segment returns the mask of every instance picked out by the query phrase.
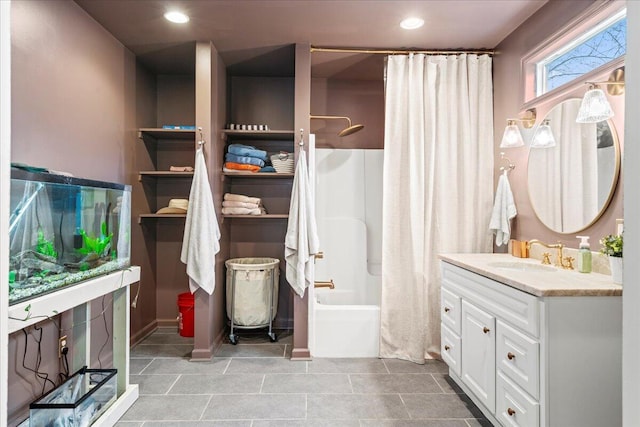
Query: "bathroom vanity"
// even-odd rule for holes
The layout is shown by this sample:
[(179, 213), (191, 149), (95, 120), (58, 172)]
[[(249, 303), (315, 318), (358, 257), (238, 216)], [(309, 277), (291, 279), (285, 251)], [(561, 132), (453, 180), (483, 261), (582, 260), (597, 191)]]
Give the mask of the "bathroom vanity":
[(622, 287), (611, 282), (611, 276), (596, 273), (586, 274), (544, 266), (534, 259), (518, 259), (505, 254), (441, 254), (442, 279), (441, 300), (441, 355), (449, 367), (449, 375), (471, 398), (494, 425), (513, 426), (570, 427), (622, 426)]

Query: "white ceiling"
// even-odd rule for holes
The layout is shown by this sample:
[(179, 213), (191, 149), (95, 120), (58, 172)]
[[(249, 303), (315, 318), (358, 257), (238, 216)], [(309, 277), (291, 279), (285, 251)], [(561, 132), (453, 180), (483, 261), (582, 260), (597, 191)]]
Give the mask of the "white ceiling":
[[(546, 0), (346, 0), (198, 0), (180, 1), (158, 0), (75, 0), (78, 4), (120, 41), (137, 55), (152, 58), (161, 52), (163, 57), (175, 60), (185, 53), (181, 46), (189, 45), (196, 41), (212, 41), (228, 67), (294, 43), (309, 43), (315, 46), (328, 46), (374, 48), (471, 49), (493, 48), (546, 2)], [(179, 9), (188, 14), (192, 20), (184, 25), (172, 24), (162, 17), (168, 9)], [(425, 25), (420, 29), (409, 31), (399, 28), (399, 22), (407, 16), (419, 16), (425, 20)], [(314, 64), (323, 63), (322, 55), (314, 54)], [(326, 56), (326, 61), (333, 62), (335, 57)], [(335, 72), (329, 65), (326, 72)]]

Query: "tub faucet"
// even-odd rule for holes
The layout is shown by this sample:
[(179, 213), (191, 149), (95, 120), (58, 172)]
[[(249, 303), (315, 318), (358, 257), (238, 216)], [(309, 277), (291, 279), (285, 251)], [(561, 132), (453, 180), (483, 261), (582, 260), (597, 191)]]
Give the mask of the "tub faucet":
[(556, 244), (548, 244), (541, 241), (537, 239), (532, 239), (527, 242), (527, 247), (529, 250), (533, 244), (538, 244), (547, 248), (552, 249), (557, 249), (557, 257), (556, 261), (555, 266), (563, 268), (569, 268), (573, 269), (570, 260), (565, 264), (565, 260), (563, 256), (563, 251), (564, 245), (559, 242)]
[(314, 288), (327, 288), (334, 289), (335, 287), (335, 285), (332, 278), (330, 281), (315, 281), (314, 284)]

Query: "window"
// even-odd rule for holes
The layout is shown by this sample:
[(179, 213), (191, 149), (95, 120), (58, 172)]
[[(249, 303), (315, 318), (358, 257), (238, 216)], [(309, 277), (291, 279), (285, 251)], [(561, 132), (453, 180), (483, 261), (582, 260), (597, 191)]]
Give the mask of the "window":
[(624, 0), (613, 0), (605, 2), (597, 2), (566, 24), (564, 28), (544, 41), (522, 59), (522, 93), (523, 110), (543, 100), (554, 98), (574, 89), (584, 81), (606, 72), (609, 68), (613, 70), (623, 64), (626, 51), (627, 18)]
[(594, 29), (571, 41), (537, 64), (536, 78), (538, 87), (537, 96), (548, 92), (620, 57), (626, 53), (626, 9), (622, 11), (598, 25)]

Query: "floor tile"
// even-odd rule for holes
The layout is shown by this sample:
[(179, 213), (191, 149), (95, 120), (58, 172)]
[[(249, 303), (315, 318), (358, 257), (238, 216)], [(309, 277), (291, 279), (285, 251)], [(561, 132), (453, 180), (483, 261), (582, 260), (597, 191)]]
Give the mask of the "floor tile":
[(359, 427), (360, 425), (359, 420), (254, 420), (252, 426), (253, 427)]
[(468, 423), (469, 427), (493, 427), (493, 426), (486, 418), (483, 418), (479, 419), (467, 419), (466, 422)]
[(348, 375), (344, 374), (266, 374), (261, 393), (352, 393), (352, 389), (349, 381)]
[(385, 421), (377, 420), (360, 420), (360, 427), (469, 427), (465, 420), (383, 420)]
[(136, 421), (131, 422), (127, 421), (120, 421), (115, 424), (115, 427), (141, 427), (143, 426), (143, 422), (141, 420), (140, 422)]
[(174, 344), (189, 345), (193, 346), (194, 338), (192, 337), (183, 337), (176, 333), (154, 333), (149, 336), (143, 341), (145, 345), (162, 344)]
[(139, 391), (140, 395), (149, 395), (166, 394), (179, 377), (179, 375), (130, 375), (130, 382), (139, 385)]
[(430, 359), (425, 360), (425, 364), (419, 364), (408, 361), (396, 359), (382, 359), (384, 362), (390, 373), (448, 373), (448, 366), (440, 360)]
[(385, 393), (442, 393), (442, 390), (430, 374), (351, 374), (350, 377), (354, 393), (372, 393), (376, 394)]
[[(240, 344), (274, 344), (267, 334), (267, 329), (258, 331), (254, 330), (237, 330), (233, 332), (238, 336)], [(291, 330), (286, 330), (274, 329), (273, 331), (276, 335), (277, 339), (276, 344), (291, 344), (293, 335)], [(228, 334), (224, 338), (224, 343), (229, 343)]]
[(315, 358), (307, 364), (309, 373), (388, 373), (386, 367), (381, 359), (369, 358)]
[(256, 394), (248, 394), (246, 395), (213, 395), (201, 419), (206, 420), (231, 419), (233, 420), (244, 419), (305, 419), (305, 396), (301, 394), (270, 394), (266, 395)]
[[(178, 329), (177, 327), (165, 326), (161, 326), (156, 329), (150, 336), (152, 335), (163, 334), (169, 334), (178, 335)], [(149, 337), (145, 338), (146, 339)]]
[(280, 357), (280, 358), (284, 357), (286, 344), (272, 344), (268, 345), (264, 344), (241, 344), (235, 345), (227, 344), (223, 344), (215, 355), (215, 357)]
[(306, 363), (293, 362), (284, 358), (233, 358), (231, 361), (225, 372), (226, 373), (306, 373), (307, 369)]
[(143, 427), (251, 427), (251, 420), (215, 420), (213, 421), (184, 421), (180, 422), (174, 421), (168, 421), (146, 422)]
[(352, 419), (408, 419), (409, 415), (402, 402), (398, 394), (382, 394), (378, 395), (368, 394), (313, 394), (307, 396), (307, 419)]
[(189, 357), (193, 349), (193, 345), (163, 344), (139, 344), (132, 348), (130, 353), (132, 357), (156, 357), (160, 356), (165, 357)]
[(170, 395), (179, 394), (234, 394), (259, 393), (261, 385), (263, 381), (264, 375), (260, 374), (226, 374), (224, 375), (181, 375), (177, 382), (173, 386), (169, 392)]
[(152, 358), (130, 358), (129, 371), (130, 375), (136, 375), (141, 373), (143, 369), (149, 365), (153, 360)]
[(436, 381), (440, 386), (443, 389), (444, 393), (449, 393), (464, 394), (463, 390), (454, 382), (448, 374), (433, 374), (433, 376)]
[(465, 395), (451, 394), (402, 394), (402, 399), (408, 411), (413, 419), (422, 419), (433, 418), (438, 419), (445, 418), (449, 419), (458, 418), (471, 418), (482, 417), (481, 413), (478, 409)]
[(156, 358), (144, 369), (143, 374), (222, 374), (229, 364), (230, 359), (226, 358), (214, 358), (209, 361), (204, 361), (192, 362), (187, 359), (175, 358)]
[(123, 421), (166, 420), (170, 421), (191, 420), (197, 420), (208, 403), (210, 396), (202, 395), (178, 396), (165, 396), (140, 396), (133, 406), (125, 413), (122, 419)]

